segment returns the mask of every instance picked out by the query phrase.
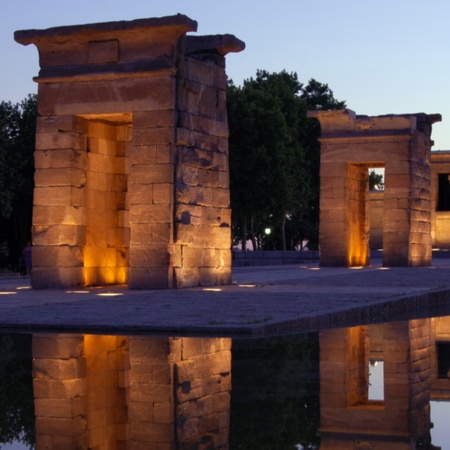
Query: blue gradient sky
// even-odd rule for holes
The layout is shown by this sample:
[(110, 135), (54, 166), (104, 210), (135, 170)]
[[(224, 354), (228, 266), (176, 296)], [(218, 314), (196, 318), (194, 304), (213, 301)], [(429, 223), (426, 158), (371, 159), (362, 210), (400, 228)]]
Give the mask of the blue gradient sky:
[(302, 82), (307, 83), (311, 77), (329, 85), (338, 100), (346, 100), (348, 107), (358, 114), (376, 115), (424, 112), (442, 114), (443, 122), (433, 126), (434, 149), (450, 149), (450, 25), (450, 2), (446, 0), (379, 0), (372, 2), (357, 0), (230, 0), (226, 1), (204, 0), (27, 0), (1, 1), (0, 22), (0, 57), (2, 61), (0, 91), (0, 100), (21, 101), (28, 93), (36, 92), (36, 86), (32, 79), (38, 72), (38, 55), (35, 46), (22, 47), (13, 40), (14, 30), (35, 28), (40, 29), (56, 26), (163, 16), (182, 13), (199, 22), (197, 34), (234, 34), (246, 43), (247, 49), (239, 54), (230, 54), (227, 58), (227, 72), (237, 85), (255, 74), (257, 69), (296, 72)]

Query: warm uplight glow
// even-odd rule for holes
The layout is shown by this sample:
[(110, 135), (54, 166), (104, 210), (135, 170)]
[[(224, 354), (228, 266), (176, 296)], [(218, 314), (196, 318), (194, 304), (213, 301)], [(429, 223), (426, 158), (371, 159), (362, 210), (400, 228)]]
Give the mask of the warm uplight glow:
[(363, 269), (363, 266), (356, 266), (352, 267), (349, 267), (350, 270), (358, 270)]
[(95, 294), (98, 296), (111, 297), (118, 296), (122, 296), (123, 294), (124, 293), (114, 292), (104, 292), (106, 293), (101, 293)]
[(223, 290), (220, 288), (205, 288), (202, 290), (207, 291), (219, 292)]
[(15, 288), (18, 290), (26, 290), (31, 289), (31, 286), (20, 286)]
[(90, 292), (91, 291), (77, 290), (79, 291), (76, 290), (72, 291), (66, 291), (66, 293), (71, 294), (86, 294)]
[(17, 294), (17, 292), (11, 291), (0, 291), (0, 295), (8, 295)]
[(253, 288), (257, 286), (253, 284), (241, 284), (237, 286), (247, 288)]
[(312, 267), (314, 268), (310, 268), (307, 270), (320, 270), (320, 267)]
[(390, 270), (390, 268), (388, 267), (379, 267), (378, 270)]

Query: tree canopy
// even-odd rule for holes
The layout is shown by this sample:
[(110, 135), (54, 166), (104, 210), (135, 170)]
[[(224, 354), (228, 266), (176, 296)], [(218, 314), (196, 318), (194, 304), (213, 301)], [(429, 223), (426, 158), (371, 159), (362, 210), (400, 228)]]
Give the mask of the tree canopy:
[[(345, 109), (345, 102), (337, 101), (328, 86), (313, 79), (305, 86), (299, 81), (296, 73), (257, 71), (256, 77), (248, 79), (239, 87), (229, 82), (227, 96), (230, 133), (230, 185), (233, 216), (233, 240), (245, 243), (247, 239), (252, 239), (254, 249), (264, 248), (293, 249), (307, 239), (312, 246), (317, 245), (318, 233), (320, 147), (317, 138), (320, 134), (319, 121), (307, 119), (307, 111), (313, 109)], [(272, 236), (264, 235), (265, 228), (279, 231)]]
[(37, 95), (30, 95), (20, 103), (14, 104), (2, 101), (0, 105), (0, 241), (7, 240), (9, 244), (9, 249), (15, 264), (17, 264), (17, 258), (26, 242), (30, 239), (33, 191), (34, 183), (34, 155), (37, 109)]

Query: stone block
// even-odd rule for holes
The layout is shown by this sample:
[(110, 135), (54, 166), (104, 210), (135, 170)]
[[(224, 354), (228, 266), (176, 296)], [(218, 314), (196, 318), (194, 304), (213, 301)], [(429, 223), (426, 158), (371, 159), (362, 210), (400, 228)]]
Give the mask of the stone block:
[[(58, 418), (36, 417), (36, 421), (35, 423), (36, 429), (39, 433), (39, 430), (45, 430), (46, 435), (55, 436), (59, 436), (72, 437), (72, 419), (66, 418)], [(69, 448), (71, 448), (72, 444), (71, 444)]]
[(168, 250), (166, 245), (149, 243), (145, 245), (138, 245), (133, 242), (130, 246), (130, 264), (134, 267), (156, 268), (157, 267), (167, 267), (170, 257)]
[[(131, 423), (131, 437), (133, 441), (135, 441), (144, 443), (146, 445), (141, 449), (149, 448), (149, 444), (155, 444), (159, 447), (165, 443), (173, 443), (175, 438), (172, 424), (156, 424), (145, 422), (141, 423)], [(133, 442), (133, 450), (135, 450), (135, 443)]]
[(129, 405), (129, 414), (130, 422), (138, 424), (141, 423), (154, 423), (154, 413), (153, 402), (151, 401), (149, 402), (131, 402)]
[(66, 149), (70, 149), (75, 148), (76, 133), (70, 132), (39, 133), (39, 130), (36, 134), (36, 139), (35, 148), (38, 150)]
[(161, 163), (167, 163), (172, 162), (168, 160), (164, 161), (158, 159), (158, 149), (163, 148), (165, 149), (170, 148), (170, 145), (166, 146), (166, 145), (157, 146), (159, 145), (143, 145), (139, 146), (132, 146), (129, 153), (130, 163), (137, 165), (145, 164), (143, 165), (151, 165)]
[(128, 285), (130, 289), (162, 289), (173, 288), (169, 272), (171, 270), (167, 267), (134, 267), (131, 258), (130, 260), (130, 264)]
[(83, 255), (82, 248), (65, 245), (58, 246), (38, 245), (34, 245), (32, 251), (33, 264), (38, 267), (83, 267)]
[(86, 395), (86, 379), (61, 380), (39, 379), (33, 379), (33, 390), (35, 398), (54, 398), (61, 399), (70, 398)]
[(33, 225), (42, 225), (55, 224), (70, 225), (76, 223), (81, 225), (85, 225), (85, 209), (81, 207), (68, 206), (62, 207), (58, 205), (51, 206), (39, 205), (35, 205), (33, 209)]
[(156, 163), (159, 164), (175, 164), (176, 160), (176, 147), (173, 145), (157, 145), (156, 148)]
[(213, 205), (217, 207), (228, 208), (230, 207), (230, 193), (228, 189), (224, 189), (216, 187), (212, 192), (212, 204), (210, 205)]
[(172, 144), (175, 140), (175, 136), (174, 129), (170, 127), (157, 127), (153, 128), (134, 128), (133, 133), (133, 145), (136, 146), (144, 145), (145, 146), (149, 145), (168, 144)]
[(82, 226), (72, 225), (35, 225), (33, 228), (33, 243), (36, 245), (58, 246), (63, 245), (71, 246), (75, 247), (84, 244), (82, 237), (83, 231)]
[(203, 266), (203, 249), (199, 248), (184, 246), (182, 250), (182, 266), (186, 268), (192, 268), (199, 267)]
[(158, 403), (171, 403), (173, 396), (172, 385), (162, 385), (142, 383), (133, 383), (130, 387), (130, 403), (145, 403), (143, 404), (151, 403), (149, 404)]
[(188, 269), (180, 267), (175, 267), (174, 270), (175, 281), (175, 285), (177, 288), (181, 288), (197, 286), (199, 285), (200, 275), (200, 269), (196, 268), (192, 268)]
[(156, 423), (169, 424), (173, 423), (174, 411), (173, 404), (163, 403), (155, 403), (153, 407), (154, 409), (154, 422)]
[(128, 195), (130, 205), (148, 205), (153, 203), (153, 191), (154, 185), (149, 183), (150, 184), (142, 183), (131, 183)]
[(130, 184), (139, 183), (147, 184), (156, 183), (171, 183), (173, 180), (173, 173), (174, 169), (172, 164), (148, 164), (146, 165), (142, 164), (136, 165), (133, 160), (131, 167), (129, 178)]
[(62, 334), (54, 335), (47, 334), (33, 335), (32, 346), (33, 355), (35, 358), (52, 359), (61, 359), (80, 358), (83, 356), (84, 346), (84, 341), (83, 337), (79, 335)]
[(186, 147), (182, 146), (183, 144), (179, 143), (178, 153), (180, 166), (186, 165), (198, 168), (209, 169), (213, 168), (214, 160), (214, 156), (211, 152), (202, 150), (199, 148), (193, 148), (190, 137), (192, 133), (185, 132), (187, 133), (180, 133), (179, 140), (184, 138), (186, 141)]
[[(147, 363), (151, 362), (153, 364), (168, 364), (168, 359), (170, 352), (170, 342), (168, 338), (164, 337), (132, 337), (129, 342), (130, 350), (130, 361), (133, 368), (135, 363)], [(140, 372), (145, 370), (147, 366), (138, 365), (136, 369)]]
[(172, 223), (172, 205), (164, 204), (159, 204), (155, 205), (151, 205), (130, 205), (129, 216), (130, 214), (131, 240), (133, 244), (133, 235), (132, 228), (134, 224), (141, 223)]
[(169, 128), (174, 126), (177, 122), (178, 114), (176, 110), (162, 110), (160, 111), (139, 111), (133, 114), (133, 126), (135, 129), (154, 128)]
[(51, 151), (43, 150), (36, 150), (34, 153), (34, 158), (35, 168), (36, 170), (50, 168), (52, 163), (51, 155)]
[(36, 398), (34, 401), (34, 410), (36, 417), (57, 418), (73, 419), (72, 404), (72, 400), (68, 398), (64, 399), (58, 399)]
[(70, 205), (71, 195), (71, 188), (68, 184), (67, 186), (59, 186), (43, 187), (39, 186), (35, 187), (34, 192), (34, 204), (39, 206), (40, 205), (50, 206), (53, 205), (58, 205), (65, 206)]
[(111, 90), (106, 82), (102, 80), (98, 81), (72, 82), (70, 90), (65, 88), (64, 83), (40, 84), (39, 89), (39, 111), (41, 115), (52, 115), (85, 114), (87, 110), (92, 114), (104, 114), (121, 113), (125, 111), (153, 111), (173, 109), (173, 97), (174, 81), (167, 77), (153, 78), (130, 78), (115, 80), (115, 89)]
[(34, 289), (58, 289), (83, 285), (84, 277), (82, 268), (57, 268), (53, 267), (49, 268), (44, 267), (42, 268), (34, 266), (31, 275), (31, 284)]
[(169, 204), (173, 202), (173, 183), (155, 183), (153, 186), (153, 195), (152, 200), (154, 204)]

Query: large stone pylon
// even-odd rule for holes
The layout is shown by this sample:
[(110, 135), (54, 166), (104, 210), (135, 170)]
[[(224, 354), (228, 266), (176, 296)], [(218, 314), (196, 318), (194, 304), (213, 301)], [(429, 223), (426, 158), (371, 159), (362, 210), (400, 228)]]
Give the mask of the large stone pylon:
[(171, 288), (201, 285), (229, 284), (231, 280), (231, 215), (229, 201), (228, 129), (227, 120), (225, 54), (243, 50), (245, 44), (231, 35), (203, 36), (186, 36), (187, 32), (196, 31), (197, 23), (186, 16), (177, 16), (20, 31), (15, 32), (15, 40), (24, 45), (35, 44), (39, 50), (41, 70), (35, 79), (38, 84), (38, 120), (35, 158), (36, 166), (33, 220), (33, 263), (32, 284), (34, 288), (55, 288), (82, 285), (128, 284), (130, 288)]
[(441, 120), (440, 115), (415, 114), (378, 116), (372, 117), (356, 115), (352, 110), (310, 111), (308, 116), (319, 119), (321, 127), (320, 206), (320, 263), (324, 266), (364, 266), (370, 263), (369, 242), (368, 168), (385, 167), (385, 183), (383, 217), (383, 265), (388, 266), (430, 266), (432, 253), (431, 240), (431, 191), (430, 158), (432, 124)]

